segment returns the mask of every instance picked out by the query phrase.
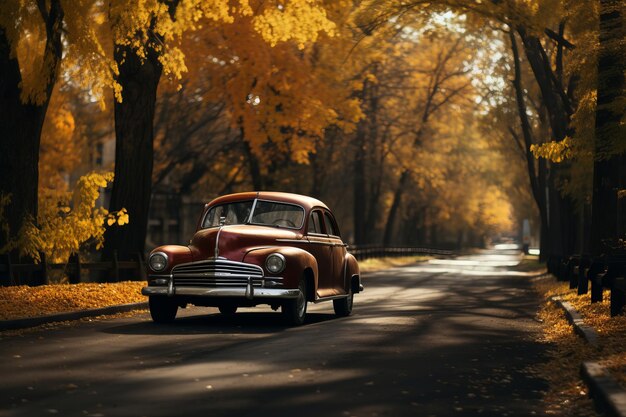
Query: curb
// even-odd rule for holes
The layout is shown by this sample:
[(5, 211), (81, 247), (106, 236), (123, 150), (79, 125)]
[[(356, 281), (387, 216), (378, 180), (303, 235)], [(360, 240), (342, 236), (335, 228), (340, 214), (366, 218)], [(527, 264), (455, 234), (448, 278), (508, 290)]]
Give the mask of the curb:
[[(583, 380), (587, 386), (597, 408), (601, 410), (609, 416), (614, 417), (626, 417), (626, 392), (606, 370), (606, 368), (596, 362), (583, 362), (581, 365), (580, 373)], [(564, 301), (559, 297), (552, 297), (551, 300), (558, 304), (565, 312), (568, 321), (572, 324), (574, 331), (592, 346), (598, 348), (598, 333), (590, 326), (586, 325), (577, 310), (568, 302)]]
[(590, 393), (594, 399), (598, 407), (609, 416), (616, 417), (622, 417), (626, 416), (626, 393), (608, 373), (605, 368), (596, 362), (584, 362), (581, 367), (581, 376), (590, 389)]
[(591, 346), (598, 347), (598, 333), (590, 326), (586, 325), (577, 310), (568, 302), (563, 300), (559, 297), (552, 297), (551, 300), (555, 302), (565, 311), (568, 322), (573, 325), (575, 332), (588, 342)]
[(11, 320), (0, 320), (0, 331), (23, 329), (56, 322), (77, 320), (82, 318), (91, 317), (102, 315), (109, 315), (148, 308), (148, 302), (139, 302), (141, 303), (124, 304), (94, 309), (82, 310), (73, 312), (63, 313), (27, 318)]

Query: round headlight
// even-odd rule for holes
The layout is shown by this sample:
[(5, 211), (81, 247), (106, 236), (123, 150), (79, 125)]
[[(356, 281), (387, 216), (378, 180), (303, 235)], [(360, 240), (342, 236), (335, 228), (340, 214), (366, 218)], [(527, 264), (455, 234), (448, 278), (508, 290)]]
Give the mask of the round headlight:
[(266, 259), (265, 265), (267, 270), (271, 273), (276, 274), (281, 272), (284, 270), (286, 263), (285, 259), (283, 255), (278, 253), (270, 254)]
[(152, 254), (149, 259), (149, 265), (151, 269), (158, 272), (164, 270), (167, 266), (168, 259), (166, 254), (159, 252)]

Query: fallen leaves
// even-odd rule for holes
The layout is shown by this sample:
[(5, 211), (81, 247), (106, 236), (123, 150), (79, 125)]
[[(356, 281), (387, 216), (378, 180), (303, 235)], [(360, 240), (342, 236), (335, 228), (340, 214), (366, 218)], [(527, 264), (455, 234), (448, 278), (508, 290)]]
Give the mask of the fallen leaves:
[(0, 320), (6, 320), (39, 316), (57, 313), (105, 307), (115, 305), (140, 302), (146, 301), (146, 297), (140, 294), (141, 287), (145, 286), (145, 282), (129, 281), (124, 282), (100, 284), (100, 283), (62, 284), (47, 285), (35, 287), (22, 286), (0, 287)]
[[(558, 282), (553, 276), (547, 275), (535, 280), (535, 288), (546, 300), (537, 317), (543, 322), (543, 337), (542, 341), (549, 344), (549, 361), (537, 369), (538, 373), (550, 383), (550, 389), (545, 398), (548, 405), (547, 414), (581, 416), (596, 415), (592, 408), (591, 402), (587, 398), (588, 392), (579, 375), (580, 364), (584, 361), (597, 361), (608, 367), (626, 390), (626, 317), (609, 317), (609, 292), (605, 291), (603, 302), (591, 304), (589, 294), (578, 296), (576, 290), (570, 290), (568, 282)], [(555, 295), (572, 304), (578, 311), (586, 324), (592, 326), (599, 334), (599, 347), (595, 348), (589, 345), (573, 332), (573, 328), (566, 319), (562, 309), (549, 299)]]

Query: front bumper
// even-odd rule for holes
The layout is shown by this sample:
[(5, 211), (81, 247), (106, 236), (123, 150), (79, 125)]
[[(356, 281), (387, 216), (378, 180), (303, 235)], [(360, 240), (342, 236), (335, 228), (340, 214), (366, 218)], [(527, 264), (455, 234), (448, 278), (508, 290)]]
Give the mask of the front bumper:
[(258, 288), (250, 285), (244, 287), (222, 287), (218, 288), (192, 287), (187, 286), (181, 287), (149, 286), (142, 289), (142, 294), (148, 296), (154, 295), (173, 296), (177, 295), (184, 296), (213, 297), (233, 297), (246, 298), (250, 300), (255, 299), (290, 299), (297, 298), (300, 293), (299, 289)]

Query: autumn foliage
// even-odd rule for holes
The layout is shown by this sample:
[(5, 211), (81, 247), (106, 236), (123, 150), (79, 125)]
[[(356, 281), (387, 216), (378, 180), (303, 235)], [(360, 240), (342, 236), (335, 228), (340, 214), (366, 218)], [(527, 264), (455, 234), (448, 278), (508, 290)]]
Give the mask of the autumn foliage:
[[(572, 232), (590, 207), (594, 159), (618, 155), (624, 150), (623, 85), (606, 108), (621, 118), (609, 127), (612, 139), (597, 147), (595, 119), (598, 87), (598, 27), (603, 11), (623, 13), (618, 1), (602, 9), (595, 1), (539, 0), (492, 2), (457, 1), (431, 2), (287, 0), (76, 1), (52, 0), (38, 2), (11, 0), (0, 3), (0, 68), (6, 75), (4, 109), (19, 108), (0, 152), (13, 146), (33, 161), (35, 175), (20, 173), (8, 158), (1, 186), (6, 220), (0, 247), (19, 249), (36, 260), (41, 251), (50, 259), (63, 260), (84, 246), (96, 250), (109, 241), (108, 252), (119, 250), (124, 257), (144, 250), (151, 194), (159, 192), (181, 193), (191, 200), (206, 201), (219, 194), (251, 189), (274, 189), (314, 195), (329, 203), (339, 217), (345, 237), (351, 242), (377, 244), (480, 245), (505, 235), (514, 236), (523, 218), (530, 218), (547, 253), (571, 253), (586, 237)], [(601, 53), (623, 63), (624, 40), (618, 36), (604, 41)], [(30, 119), (36, 110), (38, 128), (29, 133), (18, 128)], [(114, 180), (108, 204), (98, 193)], [(125, 224), (131, 224), (104, 232), (109, 223)], [(27, 185), (31, 190), (23, 200), (17, 194)], [(115, 161), (105, 159), (115, 142)], [(20, 178), (20, 185), (5, 178)]]

